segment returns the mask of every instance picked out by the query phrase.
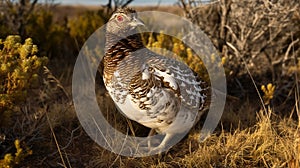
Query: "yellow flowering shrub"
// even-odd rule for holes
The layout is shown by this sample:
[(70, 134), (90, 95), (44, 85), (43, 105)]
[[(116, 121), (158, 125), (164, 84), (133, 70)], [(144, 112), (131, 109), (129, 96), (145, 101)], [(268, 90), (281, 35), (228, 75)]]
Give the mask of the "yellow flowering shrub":
[(275, 91), (275, 86), (270, 83), (266, 86), (264, 85), (261, 86), (261, 90), (262, 90), (264, 94), (263, 98), (264, 102), (266, 105), (270, 104), (270, 102), (273, 98)]
[(39, 57), (36, 55), (38, 51), (37, 46), (33, 44), (33, 42), (31, 38), (26, 39), (22, 45), (21, 41), (21, 37), (17, 35), (12, 35), (7, 37), (4, 41), (0, 39), (0, 103), (0, 126), (7, 124), (11, 115), (11, 111), (13, 110), (14, 106), (21, 102), (25, 100), (28, 89), (38, 85), (39, 72), (40, 68), (44, 66), (47, 62), (47, 57)]
[(16, 150), (15, 155), (10, 154), (12, 153), (5, 154), (4, 158), (0, 160), (0, 168), (11, 168), (15, 166), (15, 165), (19, 165), (27, 156), (32, 155), (32, 150), (25, 146), (25, 149), (21, 147), (21, 143), (18, 139), (14, 142)]

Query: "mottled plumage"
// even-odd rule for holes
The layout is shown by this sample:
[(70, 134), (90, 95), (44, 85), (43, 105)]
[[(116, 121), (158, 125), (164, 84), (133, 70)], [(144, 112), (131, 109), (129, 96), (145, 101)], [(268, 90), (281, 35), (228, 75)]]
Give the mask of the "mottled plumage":
[(170, 139), (175, 135), (189, 130), (200, 117), (209, 103), (210, 90), (206, 83), (200, 80), (200, 78), (185, 64), (170, 58), (159, 55), (146, 48), (143, 44), (140, 36), (137, 31), (136, 27), (144, 24), (138, 19), (134, 10), (126, 8), (124, 9), (119, 9), (113, 14), (106, 27), (106, 52), (104, 58), (104, 68), (103, 77), (105, 85), (110, 95), (118, 107), (127, 117), (159, 132), (166, 135), (163, 141), (157, 148), (163, 148)]

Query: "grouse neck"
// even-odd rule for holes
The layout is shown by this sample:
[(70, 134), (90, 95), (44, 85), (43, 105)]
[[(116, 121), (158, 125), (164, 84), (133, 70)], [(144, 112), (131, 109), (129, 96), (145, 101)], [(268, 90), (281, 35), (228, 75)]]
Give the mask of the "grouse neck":
[(140, 49), (145, 48), (144, 44), (142, 43), (141, 36), (140, 34), (135, 34), (128, 36), (125, 38), (122, 37), (111, 33), (106, 33), (106, 40), (105, 51), (106, 55), (109, 53), (111, 53), (111, 50), (126, 50), (127, 52), (131, 52), (136, 51)]

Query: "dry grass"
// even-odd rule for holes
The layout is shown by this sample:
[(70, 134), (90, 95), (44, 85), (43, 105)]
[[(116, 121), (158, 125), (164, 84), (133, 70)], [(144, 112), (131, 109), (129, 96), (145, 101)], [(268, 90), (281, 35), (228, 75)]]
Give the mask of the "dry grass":
[[(51, 167), (63, 166), (64, 167), (157, 167), (161, 168), (170, 167), (291, 167), (295, 168), (299, 167), (299, 154), (300, 150), (299, 135), (299, 118), (289, 117), (291, 112), (287, 111), (285, 117), (281, 117), (273, 112), (271, 106), (267, 106), (267, 111), (262, 110), (256, 103), (249, 100), (244, 102), (238, 101), (231, 101), (227, 103), (221, 123), (213, 135), (205, 141), (200, 143), (198, 140), (199, 136), (200, 126), (195, 127), (185, 139), (175, 146), (167, 153), (160, 156), (155, 156), (140, 158), (133, 158), (120, 156), (104, 149), (92, 141), (81, 128), (76, 118), (75, 112), (72, 106), (67, 102), (54, 102), (51, 107), (42, 109), (41, 116), (47, 114), (49, 122), (36, 124), (41, 126), (38, 131), (41, 132), (38, 139), (32, 139), (29, 143), (32, 147), (33, 155), (27, 158), (24, 164), (30, 167), (34, 166)], [(100, 87), (98, 94), (98, 102), (108, 121), (117, 129), (125, 133), (129, 129), (128, 122), (121, 114), (117, 112), (112, 102), (107, 94)], [(149, 130), (136, 123), (133, 123), (133, 132), (138, 136), (145, 136)], [(299, 112), (299, 109), (295, 109), (295, 113)]]

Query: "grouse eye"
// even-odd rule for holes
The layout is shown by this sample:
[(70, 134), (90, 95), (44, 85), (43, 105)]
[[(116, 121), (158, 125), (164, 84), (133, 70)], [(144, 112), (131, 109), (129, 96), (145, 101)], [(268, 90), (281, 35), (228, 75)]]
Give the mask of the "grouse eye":
[(123, 17), (124, 16), (118, 15), (117, 18), (118, 21), (121, 22), (124, 20)]

